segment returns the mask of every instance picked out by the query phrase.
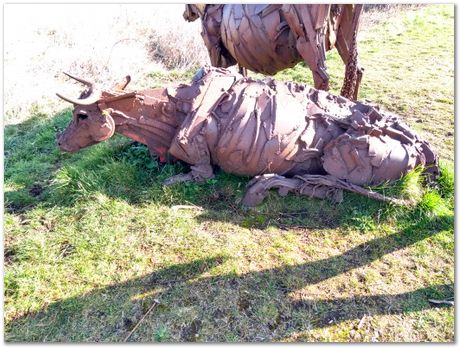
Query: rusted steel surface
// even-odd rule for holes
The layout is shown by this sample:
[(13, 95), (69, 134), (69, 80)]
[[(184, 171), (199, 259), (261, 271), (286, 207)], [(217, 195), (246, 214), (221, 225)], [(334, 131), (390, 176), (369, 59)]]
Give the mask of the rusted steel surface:
[(79, 99), (60, 97), (74, 104), (73, 118), (67, 129), (57, 137), (61, 150), (72, 152), (107, 139), (117, 132), (148, 146), (150, 152), (162, 160), (179, 159), (191, 164), (191, 172), (167, 178), (165, 185), (189, 180), (202, 181), (213, 177), (213, 166), (217, 165), (226, 172), (257, 177), (251, 183), (243, 203), (249, 205), (260, 204), (270, 187), (277, 187), (281, 193), (294, 191), (312, 196), (340, 201), (342, 189), (361, 193), (359, 187), (397, 179), (419, 165), (427, 167), (427, 174), (437, 175), (437, 155), (434, 149), (396, 116), (369, 104), (357, 102), (300, 84), (271, 80), (253, 80), (223, 68), (204, 67), (198, 71), (190, 84), (132, 92), (124, 91), (129, 78), (111, 89), (102, 92), (89, 83)]
[(202, 36), (213, 66), (226, 68), (237, 63), (242, 67), (264, 74), (272, 75), (284, 69), (292, 67), (303, 60), (312, 71), (315, 88), (325, 90), (329, 89), (329, 77), (325, 63), (325, 52), (336, 47), (347, 68), (341, 93), (344, 97), (356, 99), (363, 71), (358, 62), (357, 45), (357, 35), (362, 5), (332, 4), (252, 4), (198, 5), (188, 4), (183, 15), (186, 20), (191, 21), (201, 18), (202, 26)]

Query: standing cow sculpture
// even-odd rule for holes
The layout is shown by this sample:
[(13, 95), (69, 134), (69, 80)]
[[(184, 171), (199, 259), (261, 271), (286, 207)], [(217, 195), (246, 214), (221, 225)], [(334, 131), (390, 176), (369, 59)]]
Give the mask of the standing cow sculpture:
[(348, 190), (386, 201), (402, 202), (365, 189), (361, 185), (372, 185), (397, 179), (417, 166), (424, 166), (426, 173), (437, 175), (437, 156), (431, 146), (395, 116), (368, 104), (357, 102), (300, 84), (271, 80), (254, 80), (226, 69), (206, 66), (198, 71), (190, 84), (129, 92), (124, 90), (130, 79), (126, 79), (111, 89), (102, 91), (93, 83), (68, 75), (88, 86), (78, 99), (57, 95), (74, 105), (73, 118), (66, 130), (58, 136), (58, 144), (62, 150), (73, 152), (108, 139), (116, 132), (148, 146), (151, 154), (159, 157), (160, 161), (166, 161), (168, 157), (185, 161), (191, 165), (191, 172), (167, 178), (165, 184), (169, 185), (189, 180), (202, 181), (213, 177), (213, 165), (220, 166), (225, 172), (256, 177), (250, 183), (242, 203), (251, 206), (261, 203), (270, 188), (278, 188), (281, 195), (293, 191), (319, 198), (328, 198), (337, 202), (342, 201), (342, 190)]
[(242, 67), (263, 74), (272, 75), (284, 69), (292, 67), (302, 60), (308, 65), (313, 74), (315, 88), (325, 90), (329, 89), (329, 78), (325, 63), (325, 52), (335, 47), (346, 66), (345, 77), (341, 92), (342, 96), (356, 100), (363, 71), (358, 62), (357, 45), (357, 34), (362, 5), (330, 4), (254, 4), (196, 5), (188, 4), (183, 15), (187, 21), (193, 21), (200, 17), (202, 22), (202, 36), (209, 53), (212, 66), (227, 68), (237, 63)]

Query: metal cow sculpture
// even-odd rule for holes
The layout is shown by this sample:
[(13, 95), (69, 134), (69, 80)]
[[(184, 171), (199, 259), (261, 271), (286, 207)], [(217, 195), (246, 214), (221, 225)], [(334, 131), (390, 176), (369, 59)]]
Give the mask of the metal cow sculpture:
[(200, 17), (202, 22), (202, 36), (209, 53), (211, 65), (226, 68), (237, 63), (242, 67), (260, 73), (272, 75), (284, 69), (292, 67), (302, 60), (308, 65), (313, 74), (315, 88), (325, 90), (329, 89), (329, 78), (325, 63), (325, 52), (335, 47), (346, 66), (345, 76), (341, 94), (346, 97), (356, 100), (363, 71), (358, 62), (357, 45), (357, 34), (362, 5), (328, 4), (296, 4), (270, 5), (258, 4), (194, 5), (188, 4), (183, 15), (187, 21), (193, 21)]
[(250, 184), (242, 203), (251, 206), (260, 203), (273, 186), (282, 194), (292, 191), (316, 197), (341, 201), (344, 189), (387, 201), (402, 202), (365, 189), (360, 185), (371, 185), (396, 179), (419, 165), (426, 167), (428, 173), (437, 174), (437, 156), (432, 147), (394, 115), (382, 111), (368, 104), (357, 102), (300, 84), (271, 80), (253, 80), (224, 68), (203, 67), (194, 77), (191, 84), (129, 92), (124, 91), (129, 77), (110, 90), (101, 91), (93, 83), (73, 77), (88, 87), (77, 100), (57, 94), (63, 99), (74, 104), (73, 119), (65, 131), (57, 137), (61, 150), (73, 152), (85, 147), (108, 139), (116, 132), (148, 146), (151, 153), (166, 162), (168, 157), (185, 161), (191, 165), (191, 172), (166, 179), (166, 185), (189, 180), (202, 181), (213, 177), (213, 166), (218, 166), (227, 172), (255, 177)]

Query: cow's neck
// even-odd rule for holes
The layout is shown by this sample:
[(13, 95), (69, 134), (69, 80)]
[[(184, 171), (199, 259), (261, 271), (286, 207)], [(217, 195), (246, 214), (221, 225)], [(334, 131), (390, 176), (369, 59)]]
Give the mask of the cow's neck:
[(156, 153), (163, 160), (166, 156), (167, 151), (178, 128), (184, 119), (185, 115), (177, 111), (175, 103), (167, 96), (164, 89), (156, 89), (139, 92), (134, 92), (119, 96), (114, 95), (103, 99), (104, 103), (99, 107), (103, 110), (109, 111), (116, 124), (115, 131), (149, 147), (150, 151)]

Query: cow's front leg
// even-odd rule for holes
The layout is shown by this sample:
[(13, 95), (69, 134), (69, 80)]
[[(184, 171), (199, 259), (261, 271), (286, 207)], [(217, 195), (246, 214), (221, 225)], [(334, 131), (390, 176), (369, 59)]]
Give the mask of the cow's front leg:
[(294, 34), (296, 38), (296, 48), (302, 58), (309, 67), (312, 72), (314, 81), (314, 85), (316, 89), (329, 90), (329, 77), (325, 62), (326, 58), (325, 51), (325, 27), (330, 5), (322, 4), (315, 5), (303, 4), (284, 4), (281, 8), (281, 12), (285, 18), (288, 24), (290, 29)]
[(209, 149), (207, 145), (206, 139), (202, 132), (198, 133), (190, 133), (194, 130), (196, 132), (195, 126), (196, 120), (191, 119), (189, 125), (180, 130), (178, 136), (173, 139), (169, 152), (173, 156), (191, 165), (191, 172), (184, 174), (179, 174), (166, 179), (162, 185), (169, 186), (177, 183), (190, 181), (201, 182), (214, 177), (213, 168), (211, 164), (211, 158)]
[(299, 176), (292, 178), (287, 178), (283, 176), (275, 174), (264, 174), (266, 175), (257, 176), (248, 183), (246, 192), (242, 202), (245, 205), (249, 207), (255, 206), (261, 203), (268, 194), (270, 189), (275, 188), (281, 196), (285, 196), (290, 192), (295, 192), (312, 197), (323, 199), (329, 199), (334, 202), (341, 202), (343, 198), (343, 193), (341, 189), (330, 184), (326, 176), (316, 175), (311, 175)]
[(201, 182), (214, 177), (213, 169), (210, 164), (199, 164), (197, 165), (191, 166), (191, 171), (188, 173), (175, 175), (166, 179), (162, 184), (166, 186), (170, 186), (178, 183), (190, 181)]

